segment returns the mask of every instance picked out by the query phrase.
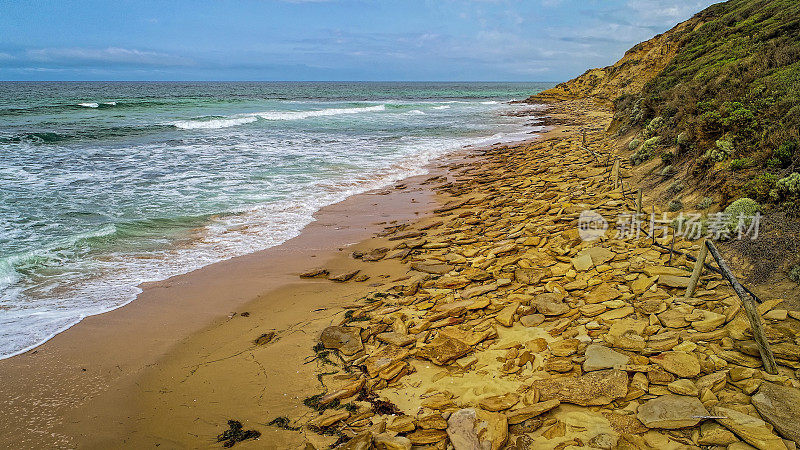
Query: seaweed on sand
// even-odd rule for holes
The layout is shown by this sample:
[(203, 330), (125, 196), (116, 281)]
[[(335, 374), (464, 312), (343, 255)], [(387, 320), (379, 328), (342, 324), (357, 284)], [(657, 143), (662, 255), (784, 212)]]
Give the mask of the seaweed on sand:
[(227, 448), (232, 447), (237, 443), (249, 439), (258, 439), (261, 435), (260, 431), (252, 430), (244, 430), (241, 422), (236, 420), (228, 420), (229, 429), (225, 431), (217, 436), (217, 442), (224, 442), (222, 446)]
[(274, 419), (268, 423), (268, 425), (287, 430), (296, 431), (300, 429), (300, 427), (290, 426), (291, 422), (289, 418), (284, 416), (279, 416)]

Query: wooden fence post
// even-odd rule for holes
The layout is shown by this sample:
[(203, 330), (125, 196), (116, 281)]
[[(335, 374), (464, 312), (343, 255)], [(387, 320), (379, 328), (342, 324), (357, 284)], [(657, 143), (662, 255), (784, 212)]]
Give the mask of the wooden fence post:
[(753, 299), (744, 289), (730, 270), (712, 242), (707, 239), (705, 243), (709, 251), (716, 261), (722, 274), (732, 286), (734, 290), (741, 300), (749, 320), (755, 341), (757, 344), (765, 371), (773, 375), (778, 373), (776, 362), (768, 341), (764, 333), (763, 326), (760, 315)]
[(705, 244), (705, 238), (701, 245), (697, 259), (695, 263), (694, 268), (687, 287), (684, 298), (686, 299), (690, 298), (693, 294), (695, 290), (705, 262), (707, 255), (708, 249)]
[(641, 215), (642, 211), (642, 188), (639, 188), (637, 192), (636, 205), (636, 216), (638, 219)]

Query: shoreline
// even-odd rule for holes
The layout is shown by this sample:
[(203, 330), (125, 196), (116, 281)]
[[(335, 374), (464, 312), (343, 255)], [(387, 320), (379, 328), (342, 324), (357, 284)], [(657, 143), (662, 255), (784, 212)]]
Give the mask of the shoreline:
[[(160, 281), (140, 284), (142, 292), (133, 300), (115, 309), (85, 318), (36, 347), (0, 361), (0, 378), (11, 381), (0, 387), (0, 416), (5, 416), (0, 431), (9, 444), (58, 447), (103, 445), (116, 439), (108, 429), (100, 430), (92, 422), (117, 417), (116, 433), (124, 430), (125, 414), (134, 414), (133, 399), (120, 400), (131, 393), (139, 377), (185, 341), (204, 330), (229, 321), (243, 308), (262, 301), (269, 292), (294, 289), (302, 280), (296, 276), (314, 265), (334, 262), (347, 265), (350, 249), (369, 241), (388, 223), (417, 221), (438, 204), (434, 192), (423, 183), (426, 179), (444, 174), (444, 167), (461, 159), (473, 157), (481, 147), (465, 147), (436, 158), (425, 167), (427, 174), (408, 177), (383, 188), (353, 195), (340, 202), (321, 208), (314, 216), (315, 220), (302, 229), (299, 235), (276, 246), (221, 261)], [(337, 284), (326, 280), (328, 284), (364, 293), (373, 281)], [(532, 138), (537, 139), (547, 132), (538, 132)]]

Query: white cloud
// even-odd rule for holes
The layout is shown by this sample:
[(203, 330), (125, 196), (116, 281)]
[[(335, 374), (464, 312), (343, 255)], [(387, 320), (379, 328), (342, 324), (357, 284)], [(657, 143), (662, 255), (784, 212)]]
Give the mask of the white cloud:
[(193, 61), (189, 58), (150, 51), (112, 47), (102, 49), (92, 48), (74, 48), (52, 48), (34, 49), (26, 51), (27, 58), (35, 62), (68, 65), (94, 63), (129, 65), (162, 66), (188, 66), (193, 65)]

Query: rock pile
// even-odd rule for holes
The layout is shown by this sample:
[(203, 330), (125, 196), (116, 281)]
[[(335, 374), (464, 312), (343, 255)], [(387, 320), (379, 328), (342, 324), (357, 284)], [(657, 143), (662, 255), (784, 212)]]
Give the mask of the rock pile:
[[(652, 245), (651, 237), (618, 239), (612, 223), (602, 240), (581, 241), (578, 228), (580, 212), (591, 209), (612, 220), (634, 206), (609, 182), (608, 169), (580, 149), (580, 134), (574, 126), (558, 137), (515, 147), (495, 147), (484, 152), (476, 163), (455, 166), (449, 180), (436, 179), (446, 201), (430, 220), (390, 228), (384, 234), (386, 246), (360, 256), (364, 261), (399, 257), (409, 268), (409, 275), (352, 307), (342, 324), (324, 330), (321, 345), (340, 356), (339, 372), (323, 376), (329, 391), (317, 398), (314, 418), (299, 420), (312, 447), (407, 449), (419, 447), (467, 449), (530, 448), (744, 448), (773, 449), (794, 448), (800, 437), (800, 382), (800, 324), (797, 313), (780, 309), (780, 299), (769, 300), (758, 306), (780, 368), (776, 376), (764, 372), (749, 324), (733, 291), (715, 274), (704, 274), (693, 297), (683, 298), (692, 263)], [(586, 105), (574, 102), (553, 107), (569, 109), (574, 119), (589, 110)], [(696, 254), (700, 243), (674, 239), (676, 249)], [(602, 146), (604, 125), (589, 129), (590, 139)], [(671, 238), (662, 231), (654, 240), (665, 243)], [(306, 276), (327, 276), (322, 269)]]

